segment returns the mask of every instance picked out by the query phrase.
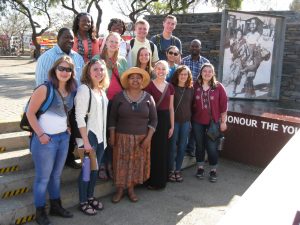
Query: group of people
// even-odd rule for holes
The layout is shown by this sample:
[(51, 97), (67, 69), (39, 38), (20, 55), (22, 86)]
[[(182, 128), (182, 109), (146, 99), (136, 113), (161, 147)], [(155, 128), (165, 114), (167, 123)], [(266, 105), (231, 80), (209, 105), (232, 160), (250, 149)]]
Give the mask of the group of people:
[[(166, 187), (167, 182), (183, 182), (181, 168), (187, 145), (196, 147), (197, 178), (204, 178), (205, 151), (207, 153), (210, 167), (209, 180), (216, 183), (218, 162), (217, 141), (210, 140), (206, 133), (210, 123), (216, 123), (222, 132), (226, 130), (227, 96), (223, 85), (217, 81), (213, 65), (207, 59), (200, 55), (201, 43), (198, 39), (192, 41), (190, 47), (191, 55), (181, 59), (182, 46), (180, 40), (172, 34), (177, 22), (176, 17), (168, 14), (163, 22), (163, 32), (148, 40), (149, 23), (142, 19), (135, 23), (135, 38), (126, 43), (121, 36), (126, 29), (123, 20), (113, 18), (108, 26), (109, 34), (102, 40), (97, 39), (91, 14), (79, 13), (74, 20), (73, 29), (63, 28), (58, 32), (57, 45), (43, 54), (37, 61), (36, 80), (37, 87), (31, 98), (27, 113), (28, 120), (34, 131), (32, 137), (30, 147), (35, 167), (34, 196), (37, 223), (41, 225), (51, 224), (45, 210), (47, 190), (50, 198), (50, 214), (65, 217), (73, 217), (71, 213), (62, 207), (60, 196), (60, 178), (65, 163), (77, 169), (73, 154), (74, 146), (83, 149), (85, 154), (95, 158), (97, 166), (91, 169), (89, 181), (83, 180), (83, 170), (78, 177), (79, 199), (79, 210), (88, 215), (95, 215), (104, 205), (94, 197), (94, 190), (97, 178), (105, 179), (112, 178), (116, 187), (116, 191), (111, 200), (115, 203), (120, 201), (126, 192), (130, 201), (137, 202), (138, 198), (134, 190), (137, 185), (143, 184), (152, 190), (162, 189)], [(41, 115), (37, 112), (48, 96), (47, 87), (50, 83), (54, 89), (54, 98), (48, 110)], [(69, 116), (74, 110), (80, 137), (74, 135), (75, 130), (69, 122)]]

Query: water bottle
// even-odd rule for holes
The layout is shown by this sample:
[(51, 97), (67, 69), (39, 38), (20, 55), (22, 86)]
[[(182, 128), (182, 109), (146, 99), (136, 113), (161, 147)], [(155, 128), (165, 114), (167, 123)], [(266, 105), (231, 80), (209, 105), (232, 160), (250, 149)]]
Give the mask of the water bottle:
[(84, 153), (83, 163), (82, 168), (82, 175), (83, 181), (88, 182), (90, 181), (90, 172), (91, 174), (90, 165), (90, 160), (89, 155), (88, 153)]
[(219, 137), (218, 150), (221, 151), (222, 151), (224, 146), (225, 137), (222, 135)]

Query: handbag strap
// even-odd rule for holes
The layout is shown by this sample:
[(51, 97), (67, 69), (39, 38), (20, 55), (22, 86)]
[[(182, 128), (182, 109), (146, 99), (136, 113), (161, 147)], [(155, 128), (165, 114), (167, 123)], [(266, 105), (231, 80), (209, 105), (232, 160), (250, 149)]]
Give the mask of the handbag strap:
[(175, 114), (182, 100), (184, 93), (186, 89), (186, 87), (185, 87), (182, 93), (179, 101), (174, 111)]
[(166, 93), (168, 89), (168, 85), (170, 84), (167, 83), (161, 96), (158, 102), (157, 101), (156, 107), (158, 107), (161, 103), (166, 94)]
[(88, 116), (90, 112), (91, 104), (91, 89), (92, 88), (88, 87), (89, 91), (89, 100), (88, 109), (86, 117), (87, 118), (86, 122), (86, 124), (88, 120)]
[(123, 87), (120, 81), (120, 77), (117, 75), (118, 71), (116, 67), (115, 66), (112, 70), (112, 76), (114, 76), (118, 82), (118, 83), (123, 90)]
[(64, 108), (65, 113), (67, 117), (67, 126), (70, 127), (69, 119), (69, 115), (67, 109), (67, 107), (65, 103), (64, 98), (61, 93), (60, 93), (58, 89), (57, 90), (57, 91), (59, 95), (61, 98)]

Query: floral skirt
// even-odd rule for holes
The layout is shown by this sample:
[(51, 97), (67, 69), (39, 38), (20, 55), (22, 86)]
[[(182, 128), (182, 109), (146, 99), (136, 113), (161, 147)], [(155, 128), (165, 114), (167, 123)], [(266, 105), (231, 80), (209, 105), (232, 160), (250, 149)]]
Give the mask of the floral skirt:
[(140, 144), (146, 135), (133, 135), (116, 133), (116, 144), (113, 150), (113, 164), (114, 178), (114, 182), (117, 187), (121, 187), (126, 188), (137, 184), (141, 184), (149, 178), (150, 174), (150, 147), (146, 149), (141, 149)]

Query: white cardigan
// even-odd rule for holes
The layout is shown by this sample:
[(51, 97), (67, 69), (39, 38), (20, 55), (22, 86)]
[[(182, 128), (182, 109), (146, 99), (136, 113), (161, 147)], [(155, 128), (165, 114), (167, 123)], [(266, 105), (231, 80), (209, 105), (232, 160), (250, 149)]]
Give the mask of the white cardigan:
[[(101, 90), (102, 97), (97, 93), (91, 90), (91, 103), (90, 112), (88, 116), (87, 126), (84, 119), (86, 115), (88, 110), (89, 98), (89, 89), (87, 85), (83, 84), (78, 88), (74, 101), (75, 103), (75, 115), (78, 127), (87, 127), (87, 134), (90, 130), (97, 136), (98, 144), (102, 142), (104, 143), (104, 148), (106, 148), (107, 144), (106, 140), (107, 112), (108, 100), (104, 91)], [(76, 139), (78, 146), (83, 146), (83, 140), (78, 138)]]

